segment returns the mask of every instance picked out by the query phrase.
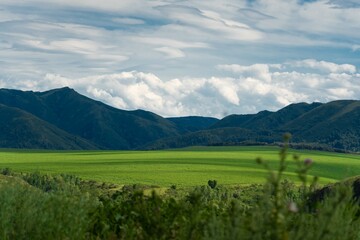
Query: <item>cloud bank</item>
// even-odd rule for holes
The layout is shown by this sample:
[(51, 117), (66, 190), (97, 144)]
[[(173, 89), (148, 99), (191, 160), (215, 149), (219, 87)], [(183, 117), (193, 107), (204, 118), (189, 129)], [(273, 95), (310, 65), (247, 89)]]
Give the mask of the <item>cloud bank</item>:
[[(124, 72), (115, 74), (97, 75), (73, 79), (58, 75), (48, 74), (39, 81), (16, 81), (16, 88), (28, 90), (46, 90), (60, 87), (69, 86), (90, 97), (104, 102), (118, 108), (131, 110), (140, 108), (155, 112), (163, 116), (176, 116), (197, 115), (221, 117), (230, 113), (254, 113), (265, 109), (275, 110), (295, 102), (326, 102), (339, 99), (349, 99), (360, 98), (360, 75), (357, 71), (356, 67), (350, 64), (337, 64), (330, 62), (317, 61), (313, 59), (305, 59), (305, 60), (275, 64), (257, 64), (246, 66), (236, 64), (216, 66), (230, 75), (226, 77), (190, 78), (163, 80), (154, 74), (136, 71)], [(9, 79), (0, 79), (0, 87), (14, 87), (14, 83)]]

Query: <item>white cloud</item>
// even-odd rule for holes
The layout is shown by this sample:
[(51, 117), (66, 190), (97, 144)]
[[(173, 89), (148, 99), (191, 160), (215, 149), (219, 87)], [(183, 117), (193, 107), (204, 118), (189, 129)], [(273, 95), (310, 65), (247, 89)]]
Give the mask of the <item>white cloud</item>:
[(4, 41), (0, 41), (0, 49), (8, 49), (12, 47), (12, 44), (8, 43), (10, 42)]
[(353, 97), (354, 93), (353, 91), (346, 88), (341, 88), (341, 87), (339, 88), (331, 88), (326, 90), (330, 95), (331, 96), (334, 98), (344, 99), (348, 99)]
[[(81, 10), (85, 9), (89, 9), (99, 11), (113, 12), (130, 13), (136, 13), (134, 12), (142, 13), (146, 13), (151, 6), (156, 6), (157, 4), (156, 2), (139, 0), (120, 0), (122, 1), (114, 0), (110, 0), (102, 1), (100, 4), (98, 0), (79, 0), (75, 1), (69, 0), (53, 0), (50, 2), (46, 0), (28, 0), (27, 3), (36, 6), (42, 6), (46, 5), (50, 7), (57, 8), (61, 7), (70, 8), (75, 8)], [(2, 0), (1, 3), (4, 4), (8, 4), (20, 6), (24, 5), (25, 3), (23, 0)]]
[(359, 27), (358, 23), (360, 19), (359, 10), (358, 8), (337, 8), (335, 5), (328, 1), (314, 1), (301, 4), (297, 1), (293, 0), (289, 1), (267, 0), (254, 1), (254, 9), (265, 14), (274, 17), (270, 19), (265, 19), (258, 22), (256, 24), (260, 29), (277, 30), (281, 31), (280, 36), (285, 34), (302, 36), (298, 33), (304, 33), (311, 38), (311, 34), (318, 37), (323, 38), (322, 36), (343, 36), (359, 38)]
[(239, 105), (240, 101), (240, 100), (237, 93), (238, 86), (234, 83), (234, 79), (228, 78), (217, 78), (213, 77), (209, 79), (209, 83), (214, 86), (215, 90), (219, 92), (222, 97), (230, 103), (235, 105)]
[(96, 99), (100, 99), (105, 102), (117, 108), (118, 108), (122, 109), (127, 107), (126, 103), (125, 103), (121, 97), (114, 96), (113, 97), (111, 93), (105, 90), (96, 88), (92, 86), (88, 86), (88, 87), (86, 90), (87, 93), (92, 96)]
[(65, 39), (53, 41), (45, 41), (30, 39), (32, 40), (23, 40), (22, 43), (27, 46), (34, 48), (56, 52), (59, 52), (73, 54), (77, 54), (81, 55), (86, 58), (93, 60), (99, 60), (114, 61), (119, 62), (127, 60), (129, 56), (124, 56), (115, 52), (110, 51), (116, 47), (110, 45), (104, 46), (96, 42), (90, 40), (78, 39)]
[(209, 46), (208, 44), (201, 42), (187, 42), (173, 39), (169, 38), (155, 37), (150, 37), (142, 36), (140, 37), (132, 37), (134, 38), (130, 39), (138, 42), (145, 43), (150, 45), (154, 45), (165, 46), (170, 47), (183, 49), (186, 48), (208, 48)]
[(360, 5), (359, 1), (355, 0), (345, 0), (347, 1), (339, 0), (329, 0), (329, 2), (336, 5), (336, 7), (345, 8), (347, 8), (360, 7)]
[[(302, 102), (311, 102), (315, 101), (326, 102), (339, 99), (360, 99), (360, 74), (348, 72), (323, 72), (315, 73), (302, 70), (294, 71), (287, 63), (277, 64), (257, 64), (246, 66), (235, 64), (218, 66), (218, 68), (236, 73), (236, 76), (228, 77), (193, 78), (176, 78), (169, 80), (161, 79), (156, 74), (134, 71), (75, 78), (70, 78), (53, 74), (48, 74), (39, 81), (16, 81), (16, 88), (30, 90), (46, 90), (59, 87), (68, 86), (92, 98), (103, 101), (113, 106), (124, 109), (145, 109), (166, 116), (200, 115), (222, 117), (224, 113), (244, 113), (257, 112), (265, 109), (270, 110), (276, 110), (291, 103)], [(0, 87), (14, 88), (13, 79), (0, 76)], [(343, 65), (327, 62), (328, 66)]]
[[(244, 66), (236, 64), (232, 64), (230, 65), (217, 65), (218, 69), (229, 71), (236, 73), (238, 73), (244, 76), (255, 77), (263, 80), (267, 82), (271, 82), (271, 77), (269, 73), (269, 67), (273, 67), (271, 65), (265, 64), (255, 64), (248, 66)], [(277, 65), (273, 65), (277, 67), (279, 66)]]
[(161, 47), (159, 48), (155, 48), (155, 50), (161, 52), (165, 54), (167, 58), (180, 58), (185, 57), (185, 53), (179, 49), (170, 47)]
[(122, 24), (131, 25), (141, 25), (146, 23), (143, 20), (134, 18), (115, 18), (111, 20), (115, 21), (114, 22)]
[(356, 45), (358, 44), (354, 45), (353, 44), (352, 49), (354, 52), (360, 50), (360, 45)]
[(22, 15), (21, 17), (20, 15), (9, 12), (3, 11), (5, 10), (0, 9), (0, 23), (2, 22), (6, 22), (20, 20), (22, 19)]
[(295, 67), (311, 68), (312, 69), (328, 72), (333, 73), (355, 73), (357, 68), (353, 65), (349, 64), (338, 64), (330, 62), (324, 61), (318, 61), (314, 59), (304, 59), (306, 60), (292, 62), (290, 63), (289, 64)]
[(72, 53), (85, 54), (91, 54), (98, 51), (99, 47), (97, 43), (90, 40), (72, 39), (65, 39), (61, 40), (51, 41), (48, 43), (46, 43), (42, 41), (36, 40), (24, 40), (23, 42), (24, 44), (32, 47), (41, 49), (46, 50), (59, 51), (63, 51)]
[(243, 23), (236, 21), (223, 18), (219, 13), (212, 11), (199, 9), (192, 7), (187, 6), (171, 5), (166, 5), (158, 8), (162, 13), (170, 18), (188, 26), (195, 27), (202, 31), (206, 32), (211, 33), (213, 39), (220, 36), (223, 38), (241, 41), (253, 41), (261, 39), (263, 36), (261, 32)]

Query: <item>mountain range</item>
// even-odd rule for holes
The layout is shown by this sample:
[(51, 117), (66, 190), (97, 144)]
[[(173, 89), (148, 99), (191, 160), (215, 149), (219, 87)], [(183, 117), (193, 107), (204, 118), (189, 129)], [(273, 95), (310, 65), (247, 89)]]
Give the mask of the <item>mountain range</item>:
[(79, 94), (74, 90), (66, 87), (43, 92), (25, 91), (6, 89), (0, 89), (0, 148), (53, 149), (79, 150), (84, 149), (153, 149), (174, 148), (198, 145), (227, 145), (250, 144), (266, 144), (280, 142), (282, 134), (286, 132), (292, 133), (294, 143), (312, 146), (324, 146), (351, 151), (360, 151), (360, 100), (340, 100), (327, 103), (300, 103), (292, 104), (276, 112), (262, 111), (256, 114), (230, 115), (220, 120), (215, 118), (190, 116), (186, 117), (164, 118), (154, 113), (142, 110), (129, 111), (117, 109)]

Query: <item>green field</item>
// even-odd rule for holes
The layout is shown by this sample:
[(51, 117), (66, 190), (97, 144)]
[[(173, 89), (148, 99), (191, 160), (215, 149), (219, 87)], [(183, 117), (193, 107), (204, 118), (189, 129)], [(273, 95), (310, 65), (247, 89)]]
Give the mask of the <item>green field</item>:
[[(264, 183), (266, 172), (261, 165), (256, 164), (255, 160), (258, 156), (270, 162), (275, 167), (278, 160), (279, 149), (275, 147), (198, 147), (177, 150), (155, 151), (30, 151), (0, 150), (0, 168), (9, 168), (17, 172), (30, 172), (39, 171), (43, 173), (67, 173), (76, 175), (84, 179), (115, 183), (122, 185), (137, 183), (167, 187), (173, 184), (183, 187), (206, 184), (209, 179), (216, 179), (219, 184), (229, 185), (257, 183)], [(355, 155), (313, 151), (297, 151), (293, 150), (290, 152), (299, 154), (301, 159), (312, 158), (315, 164), (309, 174), (319, 176), (321, 184), (331, 182), (360, 174), (360, 155)], [(288, 159), (289, 166), (287, 176), (296, 181), (294, 171), (295, 165), (291, 155)]]

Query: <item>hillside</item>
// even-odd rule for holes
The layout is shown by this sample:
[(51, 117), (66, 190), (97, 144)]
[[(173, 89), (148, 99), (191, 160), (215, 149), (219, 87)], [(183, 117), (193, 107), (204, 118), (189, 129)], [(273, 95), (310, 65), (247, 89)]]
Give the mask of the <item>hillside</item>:
[(264, 129), (270, 130), (274, 130), (295, 119), (315, 108), (322, 105), (321, 103), (314, 103), (310, 104), (304, 103), (298, 103), (296, 104), (292, 104), (285, 107), (276, 112), (262, 111), (256, 114), (236, 115), (231, 115), (214, 124), (211, 128), (233, 127), (237, 127), (255, 130)]
[(73, 150), (86, 149), (100, 149), (96, 145), (81, 138), (70, 134), (38, 118), (33, 115), (16, 108), (8, 107), (0, 104), (0, 144), (1, 148), (16, 148), (39, 149), (69, 149)]
[(276, 112), (262, 111), (256, 114), (238, 115), (231, 115), (224, 118), (214, 124), (207, 129), (200, 131), (166, 139), (158, 140), (145, 146), (150, 149), (165, 148), (172, 148), (199, 145), (224, 145), (272, 143), (281, 142), (281, 137), (283, 133), (288, 132), (292, 133), (293, 137), (292, 142), (298, 146), (317, 149), (327, 149), (331, 148), (352, 151), (360, 151), (360, 101), (352, 100), (340, 100), (324, 104), (320, 103), (314, 103), (310, 104), (304, 103), (292, 104)]
[(360, 101), (348, 100), (341, 100), (328, 103), (320, 106), (283, 125), (279, 130), (291, 132), (294, 136), (294, 141), (325, 143), (333, 147), (353, 151), (359, 151), (360, 145)]
[(352, 100), (339, 100), (324, 104), (318, 103), (309, 104), (305, 103), (292, 104), (276, 112), (262, 111), (257, 114), (245, 115), (231, 115), (221, 120), (212, 126), (213, 129), (228, 127), (237, 127), (254, 131), (254, 134), (262, 135), (261, 131), (265, 130), (272, 132), (274, 136), (286, 132), (290, 132), (293, 136), (293, 142), (299, 143), (316, 144), (324, 144), (334, 148), (352, 151), (360, 151), (360, 101)]
[(187, 117), (176, 117), (168, 118), (166, 119), (172, 122), (173, 122), (182, 133), (186, 133), (198, 131), (206, 129), (213, 125), (217, 122), (219, 121), (219, 119), (210, 117), (193, 116), (189, 116)]
[(191, 146), (206, 146), (239, 145), (256, 145), (262, 143), (262, 144), (277, 142), (281, 141), (281, 134), (273, 133), (268, 131), (256, 132), (248, 129), (227, 127), (229, 128), (208, 129), (196, 132), (188, 133), (180, 136), (162, 139), (157, 140), (146, 145), (144, 148), (149, 150), (156, 149), (181, 148)]
[(0, 103), (9, 106), (19, 108), (36, 116), (41, 119), (50, 123), (70, 134), (78, 136), (88, 140), (105, 149), (130, 149), (138, 147), (146, 143), (160, 138), (179, 135), (179, 131), (173, 123), (153, 113), (141, 110), (131, 111), (126, 111), (117, 109), (79, 94), (70, 88), (63, 88), (42, 92), (35, 92), (29, 91), (25, 92), (16, 90), (0, 89)]

